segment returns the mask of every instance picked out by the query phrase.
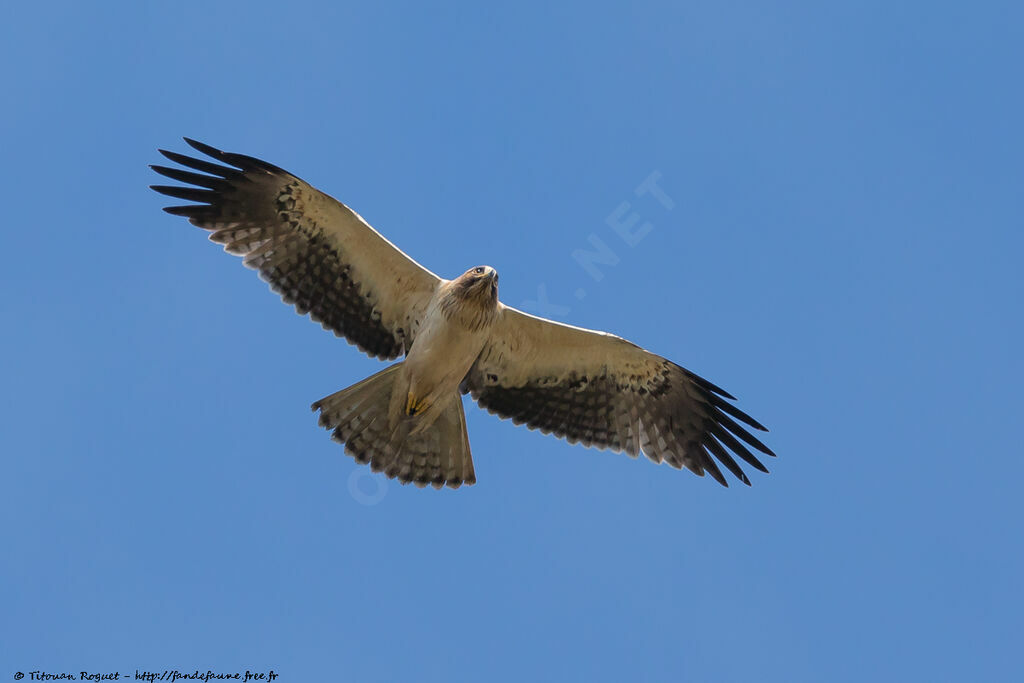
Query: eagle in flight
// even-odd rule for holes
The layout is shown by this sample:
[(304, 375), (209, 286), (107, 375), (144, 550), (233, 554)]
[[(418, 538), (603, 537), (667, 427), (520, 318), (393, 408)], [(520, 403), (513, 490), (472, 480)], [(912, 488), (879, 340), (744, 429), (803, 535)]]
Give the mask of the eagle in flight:
[(487, 411), (575, 443), (639, 455), (727, 483), (715, 459), (746, 485), (751, 483), (733, 456), (764, 472), (768, 471), (750, 449), (775, 455), (746, 428), (766, 431), (763, 426), (728, 401), (734, 397), (705, 379), (616, 335), (571, 326), (529, 315), (498, 301), (498, 273), (490, 266), (475, 266), (451, 281), (435, 275), (394, 246), (351, 209), (284, 170), (253, 157), (231, 153), (185, 138), (185, 142), (214, 162), (163, 150), (162, 156), (188, 169), (153, 165), (153, 171), (186, 185), (153, 185), (153, 191), (197, 203), (163, 209), (209, 231), (209, 239), (242, 258), (286, 302), (372, 357), (384, 360), (405, 359), (356, 384), (313, 403), (320, 422), (355, 460), (402, 482), (453, 488), (476, 482), (461, 395), (467, 393)]

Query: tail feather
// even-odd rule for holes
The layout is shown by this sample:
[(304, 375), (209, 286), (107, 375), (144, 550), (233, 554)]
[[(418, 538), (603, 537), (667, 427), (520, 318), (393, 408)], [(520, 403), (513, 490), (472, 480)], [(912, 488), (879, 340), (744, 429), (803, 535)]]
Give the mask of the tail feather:
[(320, 410), (319, 425), (332, 431), (332, 439), (345, 445), (345, 451), (361, 464), (369, 464), (372, 470), (405, 483), (414, 482), (419, 488), (429, 484), (438, 489), (446, 485), (452, 488), (476, 482), (461, 397), (457, 393), (427, 429), (415, 429), (422, 416), (400, 416), (389, 420), (389, 405), (393, 389), (401, 367), (398, 363), (348, 388), (319, 400), (312, 405), (314, 411)]
[(439, 465), (449, 482), (453, 480), (460, 481), (470, 485), (476, 482), (475, 472), (472, 460), (464, 411), (461, 396), (455, 396), (452, 405), (438, 418), (434, 428), (438, 434), (439, 448), (435, 451), (439, 459)]

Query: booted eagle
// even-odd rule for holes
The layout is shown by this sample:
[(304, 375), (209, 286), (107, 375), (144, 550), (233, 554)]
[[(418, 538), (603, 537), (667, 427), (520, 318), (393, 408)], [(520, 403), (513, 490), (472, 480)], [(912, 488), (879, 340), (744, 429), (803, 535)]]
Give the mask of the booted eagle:
[(164, 208), (211, 233), (208, 237), (256, 271), (284, 301), (371, 356), (384, 360), (405, 359), (364, 380), (314, 403), (320, 422), (355, 460), (404, 483), (455, 487), (476, 482), (461, 395), (466, 393), (491, 413), (576, 443), (623, 452), (712, 477), (727, 487), (718, 462), (744, 483), (751, 484), (733, 456), (764, 472), (768, 471), (750, 449), (773, 456), (772, 451), (746, 429), (766, 429), (728, 401), (734, 397), (703, 378), (618, 336), (557, 323), (508, 307), (498, 300), (498, 273), (489, 266), (475, 266), (451, 281), (439, 277), (404, 254), (348, 207), (278, 167), (249, 156), (225, 152), (187, 138), (185, 142), (217, 163), (160, 149), (161, 155), (187, 169), (152, 165), (155, 172), (186, 185), (152, 185), (158, 193), (198, 203)]

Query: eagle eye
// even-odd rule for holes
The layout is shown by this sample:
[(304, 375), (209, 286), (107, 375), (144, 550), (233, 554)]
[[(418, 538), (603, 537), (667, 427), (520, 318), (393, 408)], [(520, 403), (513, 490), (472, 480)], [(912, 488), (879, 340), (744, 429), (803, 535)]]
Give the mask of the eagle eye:
[(482, 267), (476, 267), (473, 272), (479, 275), (484, 273), (484, 268)]

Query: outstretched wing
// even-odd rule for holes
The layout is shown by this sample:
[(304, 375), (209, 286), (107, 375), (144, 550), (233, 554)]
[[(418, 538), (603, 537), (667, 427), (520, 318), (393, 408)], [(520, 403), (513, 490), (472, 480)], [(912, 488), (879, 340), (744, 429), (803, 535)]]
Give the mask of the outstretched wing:
[(701, 476), (708, 471), (721, 485), (728, 486), (715, 458), (745, 484), (751, 483), (734, 458), (733, 453), (757, 469), (768, 472), (749, 448), (771, 455), (775, 454), (738, 422), (766, 432), (763, 426), (727, 401), (734, 398), (720, 388), (677, 365), (616, 336), (557, 323), (504, 306), (485, 346), (464, 380), (461, 388), (490, 412), (575, 443), (623, 451), (634, 457), (642, 452), (651, 460), (678, 468), (685, 467)]
[(164, 208), (169, 213), (186, 217), (193, 224), (211, 232), (210, 240), (223, 244), (226, 251), (243, 257), (243, 264), (258, 271), (283, 300), (370, 355), (383, 359), (397, 358), (410, 348), (426, 307), (440, 279), (392, 245), (351, 209), (282, 169), (252, 157), (222, 151), (187, 138), (186, 143), (220, 163), (216, 163), (162, 150), (166, 158), (201, 173), (161, 166), (151, 166), (158, 173), (189, 186), (151, 186), (156, 191), (169, 196), (201, 203)]

